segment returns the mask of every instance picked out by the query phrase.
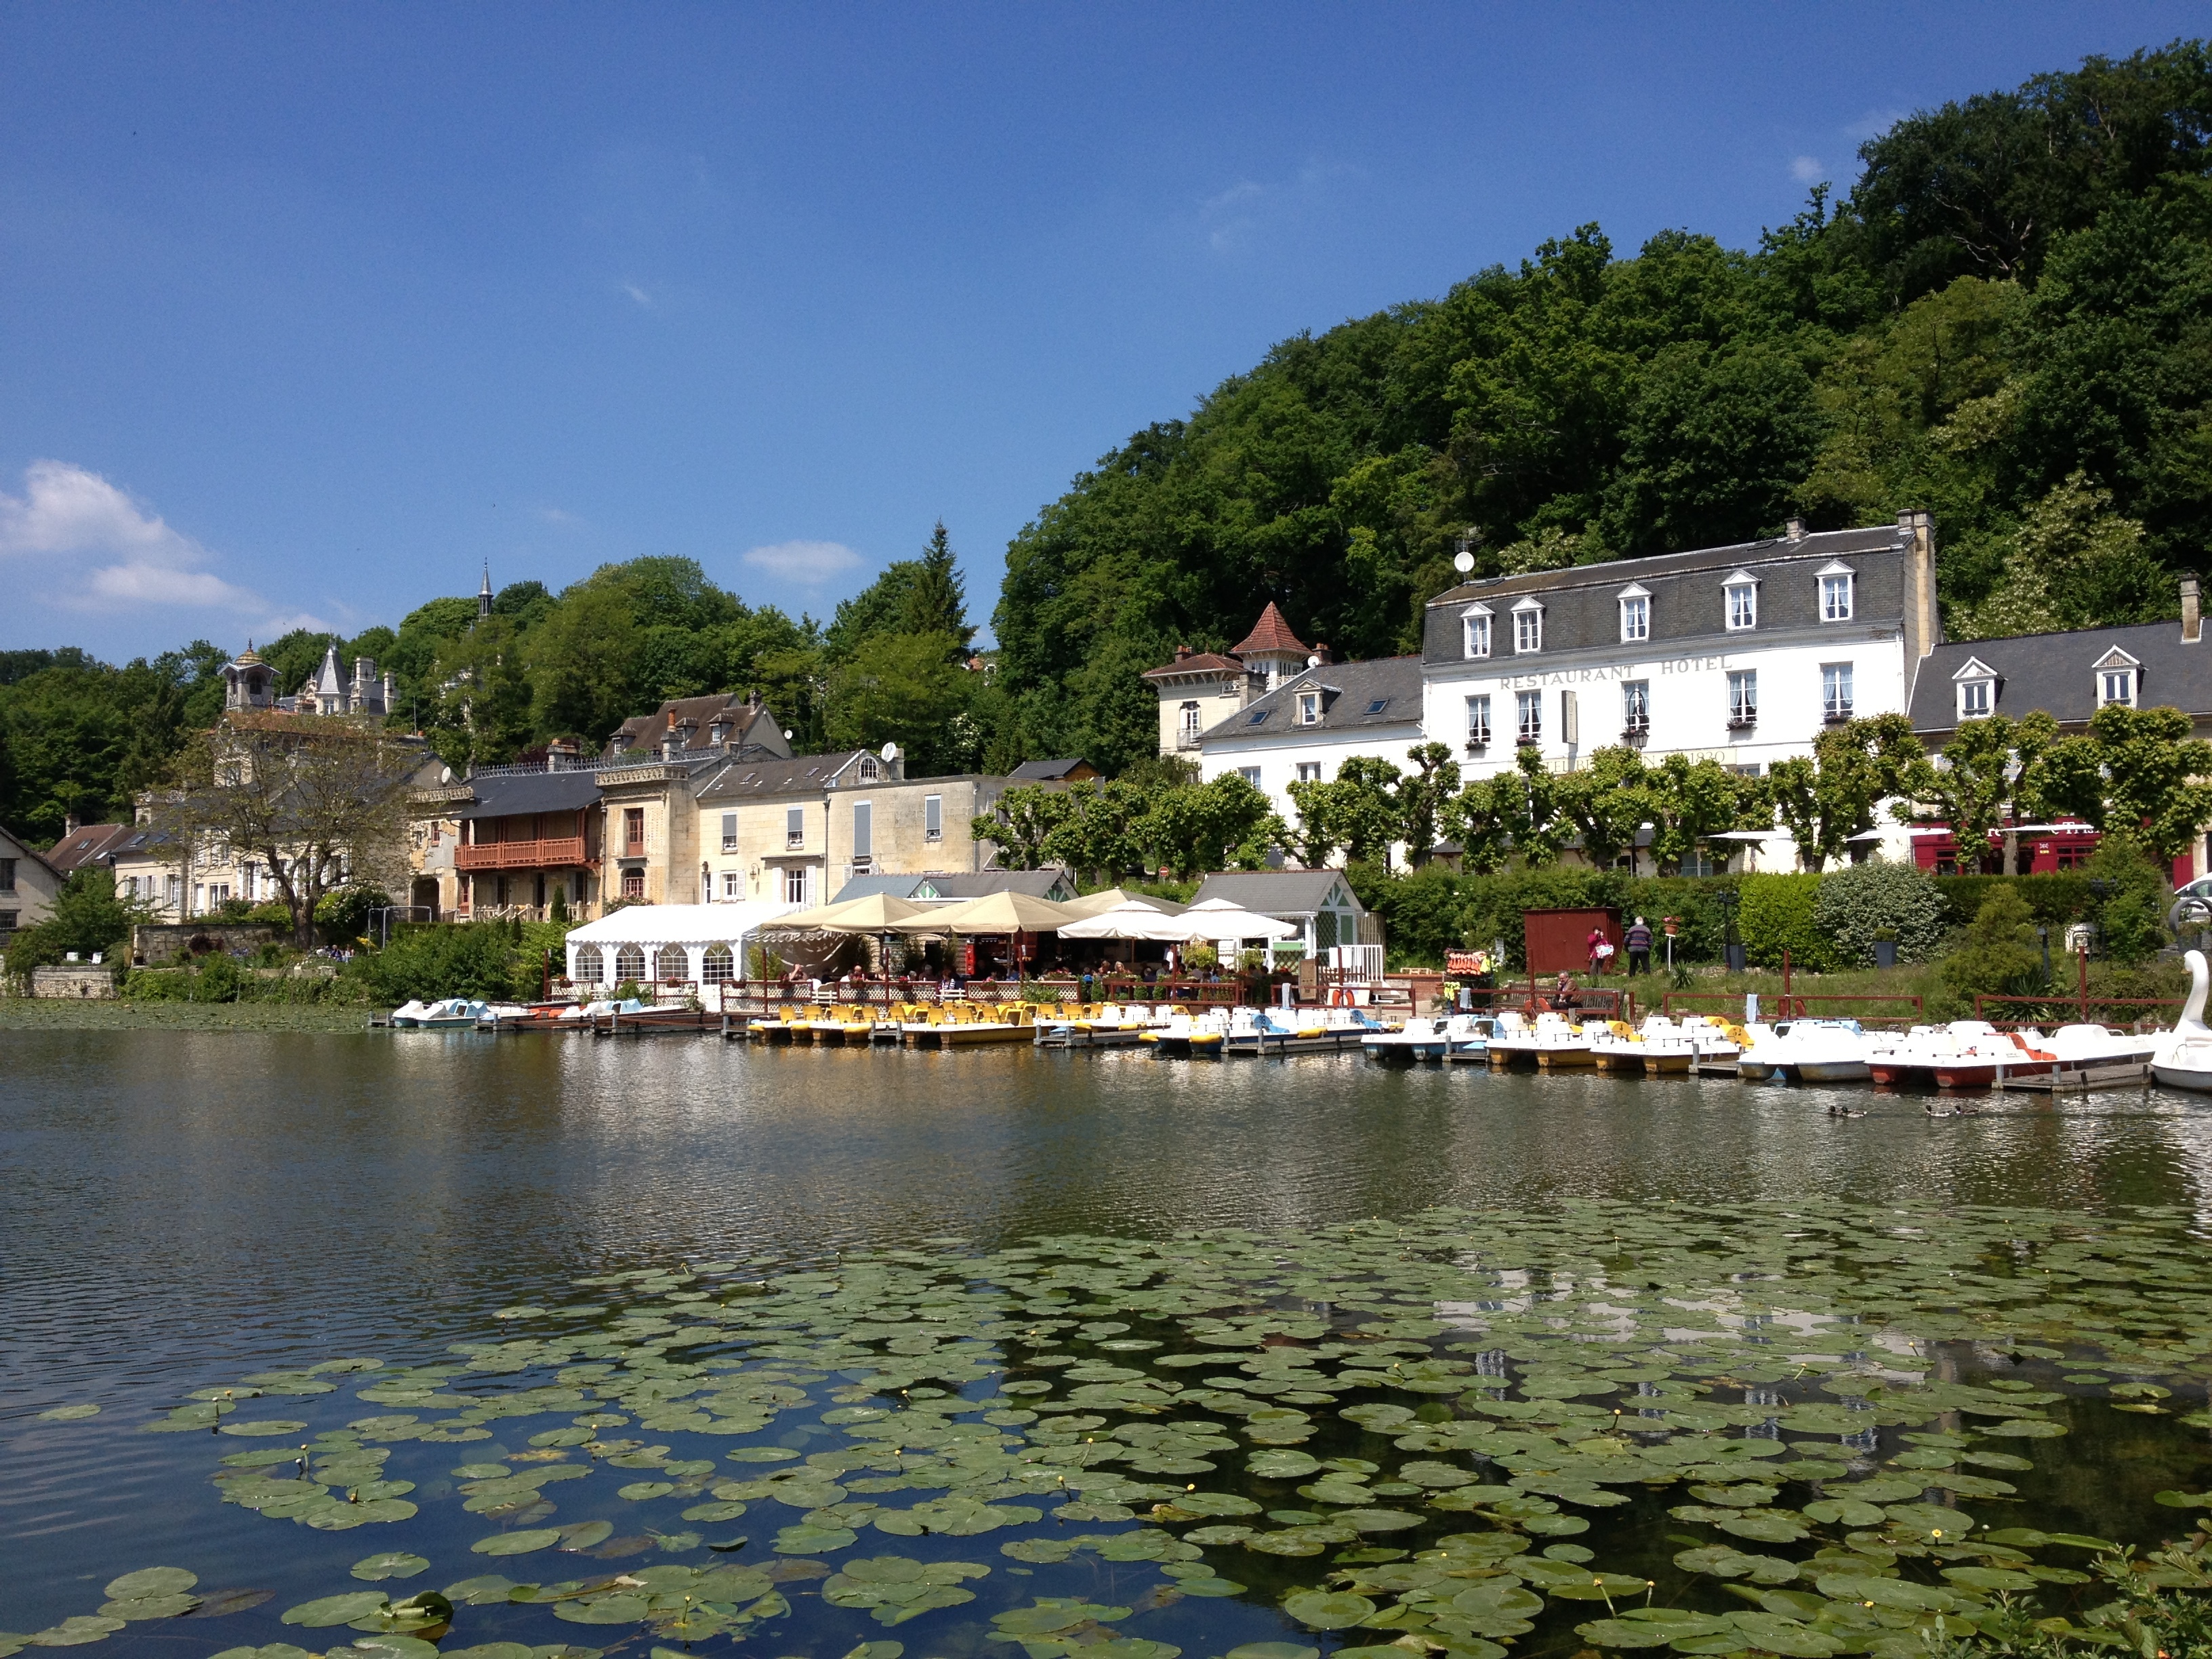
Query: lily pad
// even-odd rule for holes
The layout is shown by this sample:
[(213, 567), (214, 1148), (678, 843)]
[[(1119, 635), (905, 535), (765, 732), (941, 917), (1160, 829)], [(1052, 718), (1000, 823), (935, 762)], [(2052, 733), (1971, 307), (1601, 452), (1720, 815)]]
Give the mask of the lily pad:
[(521, 1555), (550, 1547), (562, 1540), (561, 1530), (554, 1528), (539, 1528), (498, 1534), (479, 1540), (470, 1547), (473, 1553), (498, 1557)]
[(420, 1556), (404, 1553), (386, 1553), (368, 1557), (353, 1564), (349, 1574), (357, 1579), (375, 1582), (410, 1577), (428, 1570), (430, 1565), (428, 1559)]

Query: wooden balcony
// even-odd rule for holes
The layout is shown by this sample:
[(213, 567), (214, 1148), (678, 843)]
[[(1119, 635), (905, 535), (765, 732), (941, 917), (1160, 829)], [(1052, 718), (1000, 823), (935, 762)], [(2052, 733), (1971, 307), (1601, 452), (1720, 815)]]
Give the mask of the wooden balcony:
[(454, 848), (455, 867), (460, 871), (489, 871), (574, 867), (596, 862), (587, 859), (584, 837), (574, 837), (465, 844)]

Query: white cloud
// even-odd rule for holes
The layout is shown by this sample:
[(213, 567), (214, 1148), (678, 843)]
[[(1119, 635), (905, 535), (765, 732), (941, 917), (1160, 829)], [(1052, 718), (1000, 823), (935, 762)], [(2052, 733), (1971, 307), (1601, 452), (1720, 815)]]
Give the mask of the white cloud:
[(1245, 179), (1197, 203), (1197, 222), (1210, 248), (1218, 254), (1234, 252), (1266, 235), (1308, 221), (1325, 209), (1329, 194), (1340, 182), (1364, 177), (1360, 170), (1347, 164), (1317, 159), (1307, 161), (1286, 179), (1270, 183)]
[(641, 308), (652, 308), (653, 300), (648, 292), (635, 283), (625, 283), (621, 285), (623, 293)]
[(543, 521), (563, 529), (580, 528), (584, 521), (579, 515), (558, 507), (549, 507), (538, 509), (538, 515)]
[(740, 556), (743, 564), (773, 579), (815, 586), (836, 580), (865, 568), (866, 562), (859, 553), (843, 544), (831, 541), (800, 539), (752, 547)]
[(1827, 176), (1827, 171), (1821, 161), (1808, 155), (1800, 155), (1794, 158), (1790, 164), (1791, 175), (1798, 183), (1809, 185), (1823, 181)]
[(0, 491), (0, 558), (40, 558), (46, 567), (40, 597), (66, 610), (113, 614), (154, 607), (227, 611), (268, 635), (297, 626), (321, 627), (319, 618), (281, 612), (261, 596), (200, 568), (212, 562), (214, 555), (99, 474), (66, 462), (42, 459), (27, 467), (23, 495)]

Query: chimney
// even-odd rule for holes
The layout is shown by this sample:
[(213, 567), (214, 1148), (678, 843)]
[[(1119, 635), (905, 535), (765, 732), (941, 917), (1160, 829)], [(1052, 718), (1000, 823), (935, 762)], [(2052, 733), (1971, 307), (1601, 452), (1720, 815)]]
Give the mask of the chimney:
[(2199, 583), (2195, 577), (2182, 579), (2179, 586), (2181, 607), (2183, 642), (2200, 642), (2202, 635), (2202, 621)]
[(1786, 521), (1786, 539), (1792, 544), (1803, 540), (1805, 534), (1804, 521), (1799, 518), (1792, 517)]
[(1916, 660), (1927, 657), (1942, 638), (1936, 601), (1934, 535), (1931, 518), (1928, 512), (1907, 509), (1898, 514), (1898, 536), (1906, 545), (1908, 562), (1906, 575), (1908, 656)]
[(1178, 663), (1186, 660), (1194, 654), (1191, 647), (1185, 644), (1178, 644), (1175, 650), (1175, 659)]
[(65, 812), (64, 823), (64, 836), (75, 835), (82, 827), (80, 819), (74, 811)]
[(1329, 648), (1325, 643), (1317, 641), (1314, 646), (1312, 653), (1320, 665), (1332, 665), (1334, 659)]

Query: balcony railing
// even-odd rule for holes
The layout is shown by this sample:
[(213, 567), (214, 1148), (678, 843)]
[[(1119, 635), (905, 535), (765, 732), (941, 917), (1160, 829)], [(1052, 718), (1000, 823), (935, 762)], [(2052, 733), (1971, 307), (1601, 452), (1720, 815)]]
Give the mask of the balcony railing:
[(501, 870), (580, 866), (594, 861), (587, 860), (585, 838), (578, 837), (488, 842), (459, 846), (455, 849), (455, 868), (463, 871)]
[(1176, 745), (1178, 750), (1194, 750), (1201, 748), (1201, 733), (1197, 731), (1183, 729), (1178, 731)]

